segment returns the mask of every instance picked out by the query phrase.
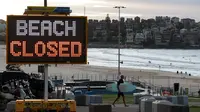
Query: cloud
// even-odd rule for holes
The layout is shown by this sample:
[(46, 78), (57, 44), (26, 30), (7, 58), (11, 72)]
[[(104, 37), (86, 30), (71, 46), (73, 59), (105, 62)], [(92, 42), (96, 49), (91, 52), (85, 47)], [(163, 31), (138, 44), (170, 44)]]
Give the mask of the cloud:
[[(183, 17), (189, 17), (194, 18), (200, 20), (200, 16), (198, 15), (200, 12), (200, 0), (48, 0), (48, 5), (51, 6), (70, 6), (72, 10), (72, 15), (79, 15), (77, 14), (83, 15), (84, 13), (84, 7), (86, 7), (86, 15), (90, 18), (104, 19), (107, 14), (110, 14), (111, 18), (118, 18), (118, 13), (117, 9), (112, 8), (116, 5), (126, 6), (127, 8), (121, 10), (121, 15), (125, 17), (129, 17), (140, 16), (143, 18), (153, 18), (158, 15), (174, 16)], [(22, 14), (27, 6), (40, 6), (44, 5), (43, 0), (4, 0), (0, 8), (0, 18), (1, 18), (5, 19), (7, 14)]]
[[(195, 18), (196, 19), (200, 19), (198, 15), (196, 15), (200, 13), (200, 7), (195, 5), (194, 6), (190, 5), (186, 5), (170, 4), (159, 4), (139, 3), (130, 3), (124, 2), (119, 5), (123, 5), (127, 7), (126, 8), (121, 10), (121, 15), (126, 17), (130, 17), (139, 16), (146, 18), (153, 18), (158, 15), (159, 16), (177, 16), (182, 18), (187, 17)], [(95, 5), (86, 6), (86, 14), (87, 16), (91, 16), (93, 14), (92, 18), (96, 16), (98, 19), (100, 15), (104, 16), (100, 18), (100, 19), (105, 18), (106, 14), (110, 14), (111, 17), (116, 18), (118, 17), (118, 13), (117, 9), (114, 9), (113, 6), (119, 1), (112, 1), (112, 0), (108, 2), (110, 3), (98, 5), (94, 4)], [(83, 7), (80, 8), (79, 6), (72, 6), (73, 12), (77, 12), (82, 10), (83, 13)], [(129, 0), (124, 0), (127, 1)]]
[(95, 7), (99, 8), (103, 8), (107, 7), (108, 8), (113, 7), (109, 5), (94, 5), (91, 7), (97, 8)]
[(172, 4), (185, 5), (200, 5), (200, 0), (108, 0), (110, 1), (118, 3), (140, 3), (155, 4), (169, 4), (174, 5)]
[(107, 2), (102, 0), (49, 0), (49, 4), (59, 6), (81, 6), (85, 5), (83, 6), (87, 5), (88, 6), (96, 4), (107, 4)]

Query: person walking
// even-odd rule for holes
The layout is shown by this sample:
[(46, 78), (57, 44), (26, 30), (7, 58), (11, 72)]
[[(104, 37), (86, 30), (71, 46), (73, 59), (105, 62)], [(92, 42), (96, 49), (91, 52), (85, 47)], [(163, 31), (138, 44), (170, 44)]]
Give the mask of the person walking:
[(120, 91), (120, 88), (119, 87), (121, 83), (124, 83), (124, 76), (122, 74), (118, 82), (117, 83), (118, 94), (116, 99), (115, 100), (112, 105), (115, 106), (116, 101), (118, 101), (120, 97), (121, 96), (122, 96), (124, 105), (126, 107), (129, 105), (126, 105), (124, 93)]

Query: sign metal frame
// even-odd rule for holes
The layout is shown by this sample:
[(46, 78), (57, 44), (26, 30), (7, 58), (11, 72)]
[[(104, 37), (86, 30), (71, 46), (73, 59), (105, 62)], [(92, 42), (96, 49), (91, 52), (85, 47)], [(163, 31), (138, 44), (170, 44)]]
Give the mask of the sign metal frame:
[[(9, 38), (8, 35), (8, 28), (9, 30), (8, 23), (9, 21), (7, 20), (6, 29), (6, 63), (9, 64), (85, 64), (89, 63), (87, 61), (88, 41), (88, 27), (87, 16), (74, 16), (58, 15), (48, 15), (51, 16), (55, 17), (70, 18), (85, 18), (85, 36), (82, 37), (85, 37), (85, 56), (86, 54), (85, 59), (86, 57), (85, 62), (81, 62), (73, 63), (67, 61), (65, 62), (41, 62), (43, 61), (39, 62), (11, 62), (8, 60), (9, 54), (10, 56), (9, 52), (10, 50), (8, 48), (9, 44), (8, 39)], [(29, 16), (28, 14), (24, 14), (26, 15), (7, 15), (7, 18), (10, 16), (23, 17)], [(45, 16), (43, 15), (37, 15), (33, 14), (35, 15), (31, 15), (30, 14), (30, 18), (32, 16)]]

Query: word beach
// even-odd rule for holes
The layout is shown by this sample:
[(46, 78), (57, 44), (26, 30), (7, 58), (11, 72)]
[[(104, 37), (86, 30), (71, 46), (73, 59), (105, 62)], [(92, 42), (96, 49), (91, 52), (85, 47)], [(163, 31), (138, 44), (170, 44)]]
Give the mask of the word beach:
[(72, 21), (72, 23), (70, 27), (69, 25), (69, 21), (63, 21), (57, 20), (53, 21), (47, 20), (27, 20), (29, 21), (23, 20), (17, 20), (16, 27), (17, 30), (16, 35), (19, 36), (45, 36), (45, 31), (48, 31), (47, 35), (50, 36), (69, 36), (69, 31), (73, 32), (72, 33), (72, 36), (76, 36), (76, 21)]

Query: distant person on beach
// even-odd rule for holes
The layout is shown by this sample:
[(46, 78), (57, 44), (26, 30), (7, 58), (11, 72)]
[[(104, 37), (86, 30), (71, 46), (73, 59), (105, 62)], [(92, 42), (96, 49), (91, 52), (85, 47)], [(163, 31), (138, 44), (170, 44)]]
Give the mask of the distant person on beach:
[(74, 80), (74, 75), (70, 78), (73, 80)]
[(148, 95), (151, 95), (151, 92), (149, 88), (148, 91)]
[(118, 101), (120, 97), (121, 96), (122, 96), (124, 105), (126, 107), (129, 105), (126, 105), (124, 93), (120, 91), (120, 88), (119, 87), (121, 83), (124, 83), (124, 76), (122, 74), (118, 82), (117, 83), (118, 94), (116, 99), (113, 103), (113, 106), (115, 106), (116, 101)]
[(151, 90), (149, 89), (151, 89), (148, 85), (148, 94), (150, 95), (151, 94)]
[(200, 98), (200, 88), (198, 92), (199, 96)]
[(91, 91), (90, 85), (87, 85), (87, 90), (90, 91)]
[(87, 91), (85, 93), (88, 95), (92, 95), (93, 93), (91, 90), (91, 89), (90, 85), (87, 85)]
[(74, 88), (72, 84), (70, 87), (70, 91), (74, 93)]

